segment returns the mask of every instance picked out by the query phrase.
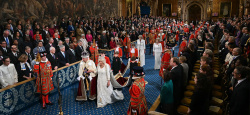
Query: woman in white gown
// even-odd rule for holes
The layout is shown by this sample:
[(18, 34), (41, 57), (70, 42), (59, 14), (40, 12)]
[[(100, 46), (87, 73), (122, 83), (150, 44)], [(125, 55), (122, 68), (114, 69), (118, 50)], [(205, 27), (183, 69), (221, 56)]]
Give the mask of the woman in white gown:
[(110, 81), (110, 67), (106, 62), (105, 58), (100, 58), (99, 61), (97, 68), (98, 75), (97, 82), (97, 107), (100, 108), (98, 107), (103, 107), (107, 105), (108, 104), (112, 103), (111, 97), (113, 90), (113, 88)]
[(138, 38), (137, 43), (138, 54), (140, 58), (140, 65), (141, 67), (145, 65), (145, 56), (146, 50), (145, 41), (146, 40), (142, 39), (142, 35), (140, 35), (138, 36), (139, 40)]
[(113, 73), (109, 70), (111, 70), (109, 64), (107, 64), (105, 58), (100, 56), (99, 61), (97, 68), (98, 75), (97, 82), (97, 107), (103, 107), (114, 102), (119, 100), (123, 100), (124, 99), (124, 95), (123, 95), (122, 91), (117, 90), (113, 90), (113, 87), (111, 81), (110, 82), (111, 76), (114, 80), (113, 75)]
[(161, 58), (162, 50), (162, 46), (160, 42), (159, 44), (159, 39), (158, 37), (153, 45), (153, 54), (155, 57), (155, 64), (154, 69), (160, 69), (161, 63)]

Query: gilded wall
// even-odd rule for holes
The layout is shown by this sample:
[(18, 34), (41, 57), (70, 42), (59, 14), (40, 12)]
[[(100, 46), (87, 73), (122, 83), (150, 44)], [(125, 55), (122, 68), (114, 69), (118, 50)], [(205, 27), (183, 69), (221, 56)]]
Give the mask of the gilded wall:
[(2, 20), (7, 18), (24, 20), (32, 18), (33, 19), (51, 19), (59, 17), (68, 17), (66, 16), (74, 17), (78, 15), (88, 17), (93, 16), (97, 17), (101, 16), (105, 18), (117, 16), (118, 14), (118, 0), (0, 0), (0, 19)]

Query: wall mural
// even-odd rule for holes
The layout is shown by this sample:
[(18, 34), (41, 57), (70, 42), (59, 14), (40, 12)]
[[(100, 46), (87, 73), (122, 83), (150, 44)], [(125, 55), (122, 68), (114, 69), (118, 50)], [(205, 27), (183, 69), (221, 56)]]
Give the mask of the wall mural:
[(27, 19), (52, 19), (60, 17), (68, 17), (66, 16), (75, 17), (76, 15), (88, 17), (94, 16), (92, 17), (99, 17), (101, 16), (105, 18), (117, 16), (118, 14), (118, 1), (116, 0), (0, 0), (0, 8), (1, 6), (0, 14), (0, 18), (1, 20), (9, 18), (14, 19), (20, 19), (23, 21)]

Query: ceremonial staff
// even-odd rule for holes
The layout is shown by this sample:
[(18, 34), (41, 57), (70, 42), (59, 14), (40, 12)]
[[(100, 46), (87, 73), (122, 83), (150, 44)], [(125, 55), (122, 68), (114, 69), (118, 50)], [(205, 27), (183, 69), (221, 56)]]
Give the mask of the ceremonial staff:
[[(58, 93), (59, 97), (58, 100), (58, 104), (60, 111), (59, 110), (59, 115), (63, 115), (62, 106), (62, 96), (60, 90), (59, 78), (58, 73), (58, 68), (56, 70), (57, 83), (58, 89)], [(57, 61), (58, 58), (56, 58), (56, 64), (58, 67)]]

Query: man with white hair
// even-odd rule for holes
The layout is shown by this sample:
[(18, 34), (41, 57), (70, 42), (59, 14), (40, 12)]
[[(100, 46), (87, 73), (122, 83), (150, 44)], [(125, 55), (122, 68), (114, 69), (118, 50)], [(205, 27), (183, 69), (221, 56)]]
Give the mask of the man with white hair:
[[(79, 84), (76, 100), (79, 101), (87, 101), (87, 98), (86, 91), (89, 90), (89, 99), (92, 100), (96, 99), (96, 91), (97, 79), (96, 77), (97, 71), (95, 63), (91, 60), (90, 61), (88, 52), (83, 51), (81, 56), (82, 58), (82, 62), (81, 60), (78, 74), (79, 77), (77, 79), (80, 81)], [(87, 86), (86, 88), (84, 87)]]
[(0, 41), (5, 41), (6, 43), (7, 48), (10, 48), (13, 43), (13, 40), (11, 36), (9, 35), (9, 31), (7, 30), (6, 29), (3, 33), (3, 35), (0, 39), (2, 40)]
[(66, 52), (65, 51), (65, 47), (66, 46), (62, 45), (58, 47), (60, 48), (60, 52), (57, 53), (58, 57), (59, 67), (58, 65), (59, 68), (65, 66), (69, 66), (69, 58)]
[(55, 54), (56, 51), (54, 47), (50, 47), (49, 52), (46, 56), (47, 58), (51, 63), (52, 69), (55, 70), (58, 68), (57, 63), (58, 56)]

